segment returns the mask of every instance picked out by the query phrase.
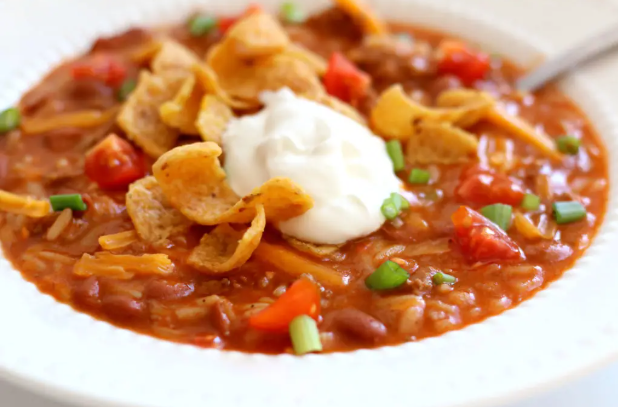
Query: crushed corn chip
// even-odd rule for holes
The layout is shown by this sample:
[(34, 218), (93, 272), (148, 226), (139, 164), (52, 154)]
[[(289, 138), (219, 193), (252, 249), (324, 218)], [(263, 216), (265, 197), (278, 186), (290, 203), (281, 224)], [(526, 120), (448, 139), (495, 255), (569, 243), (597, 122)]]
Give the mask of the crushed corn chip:
[(427, 164), (432, 163), (449, 164), (464, 163), (469, 161), (477, 154), (478, 141), (475, 136), (465, 131), (455, 127), (447, 123), (422, 122), (417, 125), (413, 136), (408, 139), (406, 159), (410, 164)]
[(319, 55), (299, 45), (291, 43), (285, 50), (283, 53), (284, 55), (298, 59), (304, 62), (312, 68), (319, 76), (323, 76), (326, 72), (328, 64), (326, 60)]
[(313, 207), (313, 199), (288, 178), (273, 178), (241, 199), (232, 190), (227, 183), (218, 158), (222, 152), (221, 148), (214, 142), (204, 142), (177, 147), (164, 155), (153, 165), (153, 172), (165, 195), (173, 206), (180, 210), (186, 217), (200, 224), (211, 225), (226, 223), (247, 223), (254, 220), (257, 206), (263, 204), (268, 221), (277, 222), (298, 216)]
[[(415, 131), (415, 126), (422, 122), (446, 123), (463, 128), (470, 127), (485, 117), (493, 105), (493, 101), (486, 94), (477, 92), (474, 99), (469, 99), (464, 103), (454, 106), (448, 106), (447, 102), (451, 103), (453, 98), (444, 96), (438, 102), (439, 108), (429, 108), (414, 101), (406, 95), (401, 85), (397, 84), (390, 87), (381, 94), (371, 113), (371, 124), (375, 131), (385, 138), (405, 140)], [(455, 92), (451, 95), (456, 96)]]
[(193, 70), (199, 82), (206, 91), (220, 98), (225, 104), (231, 108), (241, 110), (248, 110), (256, 108), (260, 106), (258, 101), (242, 101), (231, 97), (223, 88), (219, 82), (218, 76), (210, 66), (203, 64), (194, 64)]
[(427, 109), (411, 100), (405, 93), (401, 85), (393, 85), (382, 93), (371, 112), (370, 117), (371, 125), (375, 132), (384, 138), (404, 140), (410, 137), (414, 132), (414, 120), (422, 117)]
[(309, 96), (316, 96), (324, 93), (322, 85), (314, 70), (308, 65), (299, 59), (288, 56), (282, 54), (267, 58), (257, 64), (258, 76), (257, 86), (252, 97), (256, 98), (263, 90), (278, 90), (284, 87), (288, 87), (297, 94), (305, 94)]
[(283, 238), (293, 247), (298, 250), (317, 258), (323, 259), (323, 258), (335, 261), (342, 261), (346, 256), (340, 251), (341, 245), (323, 245), (302, 241), (288, 235), (284, 235)]
[[(131, 184), (127, 193), (126, 200), (127, 211), (132, 221), (140, 238), (147, 242), (156, 243), (163, 241), (169, 237), (178, 234), (186, 232), (193, 223), (184, 216), (178, 210), (171, 206), (164, 195), (154, 176), (150, 176), (141, 179)], [(103, 248), (107, 249), (102, 243), (100, 244)]]
[[(441, 93), (436, 100), (436, 105), (441, 108), (436, 110), (444, 112), (451, 112), (451, 117), (456, 119), (449, 121), (461, 128), (470, 127), (487, 117), (491, 109), (495, 107), (496, 103), (494, 99), (487, 93), (468, 89), (452, 89)], [(447, 116), (447, 122), (449, 117)]]
[(177, 80), (172, 77), (164, 76), (157, 76), (145, 71), (140, 74), (137, 86), (124, 104), (118, 117), (118, 124), (126, 133), (128, 137), (144, 150), (147, 154), (153, 157), (158, 157), (173, 147), (178, 137), (178, 131), (170, 128), (162, 121), (159, 112), (161, 105), (173, 98), (178, 91)]
[(237, 57), (228, 42), (224, 42), (215, 46), (208, 55), (207, 62), (215, 73), (219, 84), (224, 91), (232, 97), (249, 102), (255, 106), (259, 106), (259, 93), (268, 90), (278, 90), (284, 87), (288, 87), (297, 94), (316, 95), (325, 92), (314, 69), (299, 59), (282, 54), (278, 54), (254, 60), (250, 63), (244, 61)]
[(228, 42), (234, 51), (235, 56), (242, 59), (251, 59), (273, 55), (281, 52), (289, 45), (290, 41), (285, 31), (279, 22), (272, 15), (259, 11), (248, 15), (233, 26), (229, 31), (224, 41)]
[(211, 141), (221, 145), (221, 138), (230, 120), (234, 117), (234, 113), (227, 104), (217, 96), (211, 95), (205, 95), (202, 100), (199, 112), (195, 124), (200, 135), (204, 141)]
[[(463, 89), (456, 89), (444, 92), (438, 97), (437, 102), (438, 106), (447, 107), (468, 107), (485, 103), (488, 108), (484, 111), (479, 113), (483, 118), (513, 134), (526, 142), (531, 144), (552, 159), (560, 160), (564, 157), (556, 148), (554, 141), (546, 134), (537, 130), (527, 122), (520, 118), (509, 114), (499, 106), (497, 102), (489, 95), (483, 92)], [(466, 127), (461, 124), (460, 127)]]
[(176, 76), (183, 80), (192, 73), (193, 65), (201, 63), (199, 57), (186, 47), (177, 42), (171, 40), (167, 40), (160, 46), (160, 50), (155, 56), (151, 64), (152, 72), (156, 75), (166, 74)]
[(260, 243), (266, 223), (266, 219), (263, 205), (256, 205), (256, 215), (252, 222), (250, 227), (243, 230), (236, 230), (227, 223), (220, 224), (212, 231), (204, 235), (200, 241), (199, 245), (194, 249), (188, 259), (188, 263), (202, 272), (210, 274), (217, 274), (229, 271), (239, 267), (247, 261)]
[(363, 125), (367, 125), (365, 118), (352, 106), (341, 100), (326, 93), (318, 93), (320, 94), (307, 95), (303, 94), (299, 95), (302, 97), (324, 105), (354, 120)]
[[(153, 173), (167, 198), (173, 206), (179, 209), (184, 215), (198, 223), (208, 225), (223, 223), (218, 221), (219, 216), (235, 204), (240, 199), (227, 184), (225, 172), (221, 168), (219, 160), (222, 150), (216, 143), (204, 142), (177, 147), (159, 158), (153, 166)], [(254, 217), (250, 215), (249, 220)]]
[(200, 86), (196, 82), (195, 75), (191, 72), (182, 85), (173, 100), (164, 103), (160, 106), (159, 111), (161, 119), (167, 126), (177, 129), (183, 134), (194, 135), (200, 134), (195, 124), (200, 108), (200, 104), (204, 93)]
[(438, 96), (436, 100), (436, 105), (445, 108), (453, 108), (464, 107), (479, 104), (487, 104), (491, 106), (495, 104), (494, 98), (490, 95), (488, 93), (470, 89), (460, 88), (456, 88), (443, 91)]

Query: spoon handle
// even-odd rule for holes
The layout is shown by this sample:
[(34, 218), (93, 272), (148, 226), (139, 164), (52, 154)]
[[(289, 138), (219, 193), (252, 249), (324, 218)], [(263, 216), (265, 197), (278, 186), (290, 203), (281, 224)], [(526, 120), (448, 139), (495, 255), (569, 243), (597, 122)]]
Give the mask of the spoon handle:
[(516, 84), (517, 89), (524, 91), (533, 91), (564, 73), (618, 45), (618, 23), (613, 23), (610, 27), (600, 33), (588, 38), (584, 41), (549, 59), (520, 78)]

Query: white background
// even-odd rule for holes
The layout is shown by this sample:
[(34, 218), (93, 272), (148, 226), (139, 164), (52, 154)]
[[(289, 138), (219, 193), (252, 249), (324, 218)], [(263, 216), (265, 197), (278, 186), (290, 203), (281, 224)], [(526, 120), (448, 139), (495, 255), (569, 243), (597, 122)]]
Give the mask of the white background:
[[(532, 0), (486, 0), (488, 11), (495, 7), (513, 7), (513, 9), (528, 9), (532, 11), (525, 18), (514, 23), (529, 27), (541, 25), (551, 27), (552, 33), (551, 40), (557, 49), (564, 48), (614, 21), (618, 21), (618, 7), (610, 0), (556, 0), (552, 6), (549, 2), (542, 2), (543, 9), (539, 9), (539, 4)], [(565, 386), (534, 397), (526, 401), (508, 405), (510, 407), (618, 407), (618, 364), (605, 369)], [(0, 407), (66, 407), (62, 404), (49, 401), (6, 384), (0, 383)], [(0, 54), (5, 55), (0, 60), (16, 51), (10, 44), (10, 39), (0, 28), (0, 47)], [(581, 24), (576, 11), (579, 8), (586, 8), (586, 17), (594, 20), (594, 24)], [(105, 0), (81, 0), (82, 7), (90, 1), (96, 2)], [(571, 12), (562, 14), (559, 10), (569, 8)], [(3, 0), (0, 0), (0, 11), (1, 13)], [(22, 0), (25, 7), (29, 0)], [(516, 16), (521, 16), (521, 13), (512, 13)]]

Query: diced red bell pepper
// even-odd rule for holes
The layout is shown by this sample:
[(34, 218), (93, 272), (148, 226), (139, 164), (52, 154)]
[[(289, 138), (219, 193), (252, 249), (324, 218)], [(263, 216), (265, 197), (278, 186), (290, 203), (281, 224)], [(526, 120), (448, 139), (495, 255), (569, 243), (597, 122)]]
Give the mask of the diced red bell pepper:
[(71, 68), (71, 74), (73, 78), (77, 80), (86, 79), (93, 79), (98, 80), (112, 87), (117, 88), (124, 82), (127, 77), (127, 68), (123, 62), (115, 56), (107, 53), (98, 53), (87, 57), (84, 59), (73, 64)]
[(470, 261), (487, 263), (492, 262), (521, 260), (525, 259), (524, 254), (517, 244), (502, 230), (495, 224), (477, 212), (470, 208), (462, 205), (452, 216), (452, 220), (455, 227), (455, 240), (461, 249), (463, 254)]
[(220, 17), (217, 24), (219, 31), (224, 34), (239, 20), (243, 18), (256, 12), (262, 11), (262, 7), (258, 4), (252, 3), (246, 9), (240, 16), (230, 17)]
[(437, 68), (439, 74), (444, 75), (450, 74), (456, 76), (461, 79), (463, 83), (469, 86), (478, 80), (485, 78), (490, 68), (490, 57), (483, 52), (471, 50), (467, 45), (458, 41), (446, 40), (441, 42), (438, 48), (439, 59)]
[(146, 171), (143, 153), (137, 150), (127, 141), (114, 134), (110, 134), (87, 153), (85, 161), (85, 173), (91, 180), (97, 183), (100, 188), (105, 189), (116, 189), (125, 187), (134, 181), (145, 176)]
[(287, 332), (290, 322), (297, 316), (306, 314), (317, 321), (320, 314), (320, 295), (318, 289), (314, 283), (306, 279), (302, 278), (293, 283), (284, 294), (279, 297), (275, 302), (262, 311), (250, 317), (249, 324), (252, 328), (265, 331), (283, 333)]
[(233, 25), (238, 21), (238, 17), (220, 17), (218, 20), (217, 26), (220, 32), (224, 34), (225, 33), (230, 29), (232, 25)]
[(350, 61), (344, 56), (338, 52), (334, 52), (329, 59), (327, 70), (323, 78), (323, 82), (327, 92), (345, 102), (350, 103), (361, 99), (366, 95), (372, 80), (369, 75), (359, 69)]
[(463, 172), (458, 186), (456, 190), (457, 196), (464, 202), (477, 205), (487, 205), (499, 203), (517, 206), (521, 203), (525, 194), (524, 188), (516, 179), (479, 166), (474, 166)]

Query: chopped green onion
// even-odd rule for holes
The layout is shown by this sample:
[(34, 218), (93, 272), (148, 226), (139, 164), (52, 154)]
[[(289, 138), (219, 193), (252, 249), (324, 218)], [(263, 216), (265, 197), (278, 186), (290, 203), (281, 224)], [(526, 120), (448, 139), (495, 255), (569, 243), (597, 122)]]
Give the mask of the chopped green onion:
[(434, 285), (449, 284), (453, 284), (455, 283), (457, 279), (453, 276), (442, 272), (438, 272), (432, 276), (432, 281)]
[(306, 19), (306, 14), (296, 3), (292, 2), (286, 2), (281, 5), (280, 12), (281, 18), (287, 23), (298, 24), (303, 23)]
[(370, 275), (365, 279), (365, 283), (368, 288), (374, 290), (383, 290), (396, 288), (404, 284), (409, 277), (409, 273), (396, 263), (390, 260), (388, 260), (382, 264)]
[(384, 202), (381, 207), (381, 211), (385, 218), (389, 220), (393, 220), (394, 219), (398, 216), (400, 212), (390, 198), (387, 198)]
[(574, 155), (578, 153), (581, 142), (581, 140), (574, 136), (570, 135), (566, 135), (558, 138), (556, 140), (557, 147), (559, 151), (565, 154)]
[(19, 125), (21, 121), (21, 117), (20, 112), (17, 108), (13, 107), (0, 112), (0, 134), (16, 129)]
[(426, 184), (428, 183), (430, 179), (430, 175), (429, 171), (416, 168), (415, 168), (411, 170), (411, 171), (408, 178), (409, 183), (414, 184)]
[(78, 211), (84, 211), (87, 209), (87, 205), (83, 202), (81, 194), (65, 194), (63, 195), (56, 195), (50, 196), (49, 200), (53, 210), (56, 211), (61, 211), (67, 208)]
[(540, 206), (541, 200), (540, 202), (540, 197), (534, 194), (526, 193), (528, 194), (525, 194), (523, 199), (521, 203), (521, 207), (524, 209), (529, 210), (537, 210)]
[(213, 17), (204, 15), (196, 15), (188, 21), (188, 29), (190, 33), (193, 37), (199, 37), (209, 33), (217, 27), (217, 19)]
[(582, 204), (576, 201), (562, 201), (560, 202), (555, 202), (553, 205), (553, 214), (555, 219), (558, 224), (564, 224), (574, 222), (582, 219), (586, 217), (586, 210)]
[(394, 171), (402, 171), (405, 167), (405, 162), (401, 142), (398, 140), (392, 140), (387, 142), (386, 141), (386, 146), (387, 152), (393, 164)]
[(125, 101), (128, 97), (134, 90), (137, 84), (136, 80), (134, 79), (126, 79), (121, 85), (117, 92), (117, 99), (120, 101)]
[(322, 346), (317, 325), (314, 319), (307, 315), (299, 315), (292, 320), (289, 326), (289, 333), (294, 351), (297, 355), (301, 355), (312, 352), (320, 351), (322, 350)]
[(398, 193), (394, 192), (395, 193), (391, 193), (390, 199), (391, 201), (394, 205), (399, 213), (403, 210), (409, 209), (410, 205), (408, 201), (403, 196)]
[(510, 205), (500, 204), (494, 204), (486, 206), (481, 209), (481, 214), (488, 219), (497, 225), (502, 229), (506, 231), (508, 228), (510, 223), (512, 212), (512, 208)]

